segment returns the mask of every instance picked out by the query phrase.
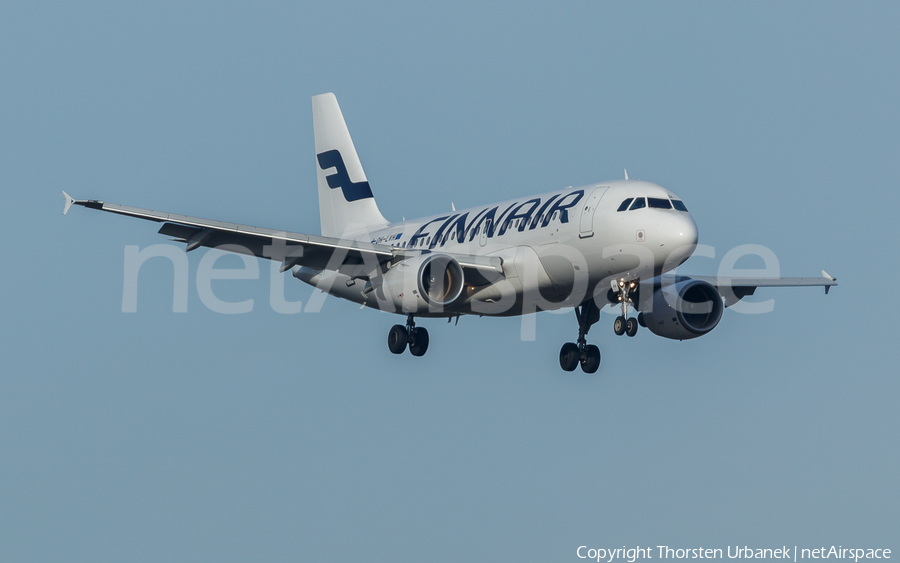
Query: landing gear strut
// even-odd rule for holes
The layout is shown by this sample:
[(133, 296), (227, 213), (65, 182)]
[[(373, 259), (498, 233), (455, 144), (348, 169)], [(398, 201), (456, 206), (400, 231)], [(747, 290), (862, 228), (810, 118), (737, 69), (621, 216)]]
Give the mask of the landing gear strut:
[(628, 317), (628, 306), (633, 303), (631, 295), (637, 291), (638, 287), (638, 281), (633, 281), (627, 282), (623, 279), (618, 281), (614, 280), (611, 283), (612, 288), (610, 291), (611, 301), (614, 296), (621, 305), (622, 314), (615, 319), (614, 324), (614, 331), (617, 336), (624, 334), (630, 337), (636, 336), (639, 324), (637, 319)]
[(395, 325), (390, 329), (388, 337), (388, 346), (391, 352), (395, 354), (402, 354), (408, 347), (411, 354), (415, 356), (421, 356), (425, 354), (427, 350), (429, 342), (429, 336), (427, 330), (422, 327), (416, 328), (413, 315), (409, 314), (407, 318), (406, 326), (400, 325)]
[(586, 344), (586, 336), (591, 326), (599, 320), (600, 311), (593, 299), (587, 301), (580, 306), (575, 308), (576, 317), (579, 325), (579, 334), (577, 343), (565, 342), (560, 351), (560, 365), (564, 371), (574, 371), (580, 362), (583, 372), (595, 373), (599, 367), (601, 360), (601, 355), (598, 346)]

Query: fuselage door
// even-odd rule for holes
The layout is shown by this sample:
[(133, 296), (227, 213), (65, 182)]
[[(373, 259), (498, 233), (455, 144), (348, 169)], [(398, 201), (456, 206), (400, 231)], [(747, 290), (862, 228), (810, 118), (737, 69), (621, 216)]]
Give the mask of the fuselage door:
[(592, 191), (582, 209), (580, 224), (580, 238), (585, 238), (593, 236), (594, 232), (593, 225), (594, 214), (597, 208), (601, 198), (607, 189), (606, 187), (598, 187)]
[(482, 229), (480, 234), (479, 243), (481, 246), (485, 246), (486, 244), (488, 232), (490, 228), (491, 224), (491, 219), (487, 219), (482, 226)]

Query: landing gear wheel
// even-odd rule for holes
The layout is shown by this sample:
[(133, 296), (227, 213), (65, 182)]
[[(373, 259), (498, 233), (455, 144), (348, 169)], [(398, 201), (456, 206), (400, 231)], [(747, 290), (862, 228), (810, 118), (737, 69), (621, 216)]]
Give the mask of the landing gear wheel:
[(631, 337), (635, 336), (638, 330), (638, 321), (634, 318), (628, 318), (626, 324), (626, 328), (625, 332), (627, 336)]
[(581, 358), (580, 361), (582, 369), (585, 373), (595, 373), (599, 368), (601, 361), (601, 356), (599, 348), (594, 345), (586, 345), (584, 348), (584, 354)]
[(574, 343), (568, 342), (563, 345), (560, 351), (559, 359), (561, 368), (566, 371), (574, 371), (579, 363), (579, 351), (578, 346)]
[(563, 345), (559, 354), (561, 368), (566, 371), (574, 371), (579, 364), (586, 373), (595, 373), (600, 366), (600, 349), (596, 346), (587, 344), (586, 337), (590, 327), (600, 319), (600, 309), (593, 300), (587, 300), (574, 310), (578, 324), (578, 336), (577, 343), (568, 342)]
[(638, 314), (637, 318), (638, 322), (641, 327), (647, 327), (644, 317), (643, 313), (642, 312)]
[(620, 336), (624, 334), (626, 330), (626, 320), (624, 316), (618, 316), (614, 322), (614, 331), (617, 336)]
[(414, 329), (409, 347), (410, 353), (414, 356), (423, 356), (427, 350), (429, 342), (429, 336), (427, 331), (424, 327), (419, 327)]
[(388, 341), (388, 346), (391, 352), (395, 354), (401, 354), (406, 350), (408, 342), (408, 333), (406, 329), (403, 325), (395, 325), (389, 330)]

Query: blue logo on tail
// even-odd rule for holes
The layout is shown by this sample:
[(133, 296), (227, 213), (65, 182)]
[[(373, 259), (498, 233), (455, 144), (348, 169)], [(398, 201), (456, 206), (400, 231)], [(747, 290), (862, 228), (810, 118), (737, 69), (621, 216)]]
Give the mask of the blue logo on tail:
[(341, 188), (344, 198), (349, 202), (355, 201), (361, 199), (374, 197), (367, 181), (355, 183), (351, 181), (345, 165), (342, 156), (338, 150), (330, 150), (317, 155), (318, 164), (323, 171), (331, 168), (335, 168), (336, 172), (326, 177), (328, 185), (331, 189)]

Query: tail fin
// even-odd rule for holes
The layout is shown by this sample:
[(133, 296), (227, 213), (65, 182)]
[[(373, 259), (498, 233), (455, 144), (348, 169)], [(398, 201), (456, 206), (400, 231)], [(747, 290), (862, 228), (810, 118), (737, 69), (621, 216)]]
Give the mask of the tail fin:
[(384, 227), (388, 222), (379, 211), (335, 96), (331, 92), (312, 97), (321, 228), (323, 236), (343, 236)]

